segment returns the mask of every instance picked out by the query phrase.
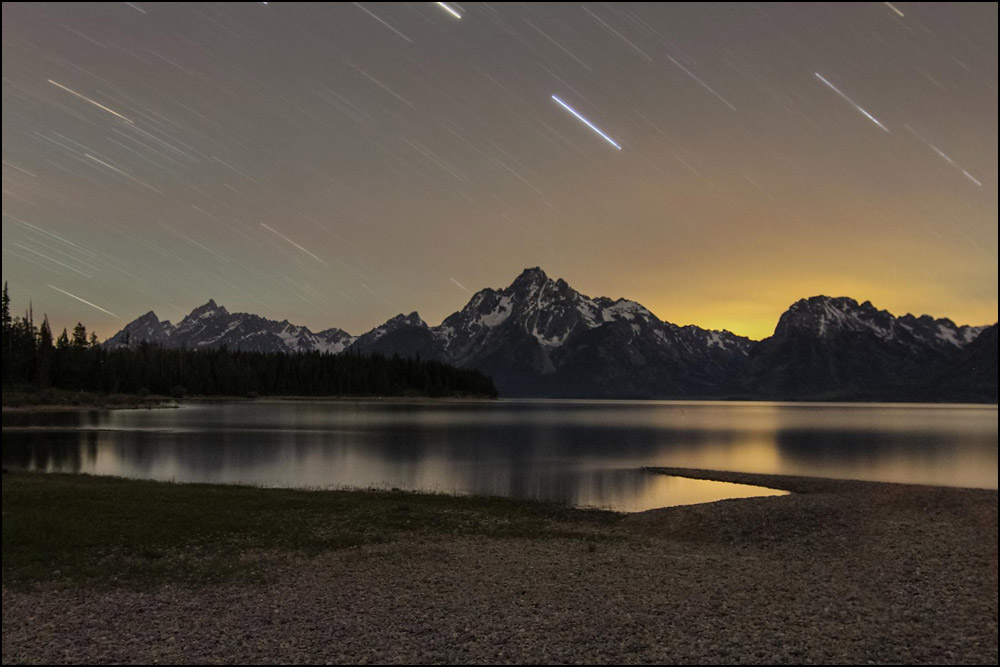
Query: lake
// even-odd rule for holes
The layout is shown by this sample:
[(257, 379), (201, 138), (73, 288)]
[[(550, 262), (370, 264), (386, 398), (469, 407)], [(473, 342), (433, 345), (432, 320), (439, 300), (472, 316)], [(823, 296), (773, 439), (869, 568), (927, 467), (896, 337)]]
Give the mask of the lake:
[(8, 468), (96, 474), (186, 482), (234, 483), (311, 488), (373, 487), (531, 498), (627, 511), (772, 493), (760, 488), (663, 476), (637, 470), (643, 466), (670, 466), (988, 488), (997, 488), (998, 406), (968, 405), (769, 403), (760, 402), (499, 400), (495, 401), (259, 400), (225, 402), (187, 401), (179, 409), (125, 410), (3, 414), (3, 466)]

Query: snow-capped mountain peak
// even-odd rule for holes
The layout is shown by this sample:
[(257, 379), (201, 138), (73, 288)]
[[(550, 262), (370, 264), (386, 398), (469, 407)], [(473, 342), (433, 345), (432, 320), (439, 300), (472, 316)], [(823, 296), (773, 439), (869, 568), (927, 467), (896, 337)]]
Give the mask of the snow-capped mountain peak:
[(196, 308), (187, 316), (181, 321), (188, 321), (201, 320), (213, 317), (229, 315), (229, 312), (223, 307), (217, 305), (214, 299), (210, 299), (207, 303)]
[(547, 275), (540, 267), (534, 267), (523, 270), (511, 284), (510, 287), (516, 291), (532, 291), (550, 281)]
[(111, 347), (129, 346), (143, 342), (159, 345), (166, 345), (175, 328), (169, 321), (160, 321), (152, 310), (127, 325), (104, 344)]
[(873, 335), (880, 340), (910, 346), (934, 348), (960, 348), (972, 341), (985, 327), (958, 326), (948, 318), (935, 319), (927, 315), (918, 317), (908, 314), (898, 318), (888, 311), (876, 308), (870, 301), (860, 303), (848, 297), (815, 296), (797, 301), (782, 315), (774, 335), (784, 335), (795, 330), (816, 332), (821, 338), (849, 333)]
[(338, 329), (329, 329), (315, 335), (307, 327), (293, 325), (286, 320), (279, 322), (248, 313), (231, 313), (211, 298), (207, 303), (194, 309), (175, 326), (168, 321), (160, 322), (152, 311), (138, 318), (105, 343), (106, 347), (132, 346), (143, 341), (172, 348), (226, 348), (235, 350), (290, 353), (308, 351), (316, 351), (333, 353), (342, 351), (353, 342), (354, 337)]

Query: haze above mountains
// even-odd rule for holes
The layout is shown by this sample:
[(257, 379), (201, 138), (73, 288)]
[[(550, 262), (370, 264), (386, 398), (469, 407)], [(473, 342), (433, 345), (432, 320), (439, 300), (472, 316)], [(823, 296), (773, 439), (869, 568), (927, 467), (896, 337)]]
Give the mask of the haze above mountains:
[(539, 268), (526, 269), (507, 288), (479, 290), (462, 309), (432, 328), (415, 312), (399, 315), (357, 337), (335, 327), (314, 333), (305, 327), (246, 313), (230, 313), (212, 300), (197, 308), (176, 325), (158, 319), (152, 310), (129, 324), (104, 344), (110, 347), (147, 343), (192, 349), (225, 347), (232, 350), (291, 353), (312, 351), (414, 356), (480, 369), (493, 377), (502, 396), (617, 398), (725, 398), (791, 400), (907, 400), (997, 402), (997, 326), (959, 326), (947, 319), (908, 315), (900, 317), (847, 297), (816, 296), (798, 301), (781, 316), (773, 335), (759, 342), (731, 333), (663, 322), (640, 303), (624, 299), (592, 298), (573, 290), (563, 279), (552, 280)]

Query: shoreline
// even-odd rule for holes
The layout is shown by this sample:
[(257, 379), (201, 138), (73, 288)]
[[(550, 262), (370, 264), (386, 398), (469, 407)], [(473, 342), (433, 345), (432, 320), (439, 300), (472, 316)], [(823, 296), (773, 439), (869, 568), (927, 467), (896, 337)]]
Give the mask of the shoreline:
[(80, 390), (45, 389), (41, 390), (34, 389), (26, 390), (20, 387), (6, 387), (3, 394), (2, 413), (64, 412), (121, 409), (157, 409), (178, 407), (176, 397), (157, 394), (106, 394)]
[(176, 409), (180, 407), (179, 403), (175, 401), (170, 404), (165, 401), (161, 403), (145, 404), (103, 404), (59, 405), (36, 404), (12, 406), (1, 406), (0, 413), (29, 413), (52, 412), (72, 412), (102, 410), (143, 410), (166, 409)]
[(834, 493), (876, 493), (893, 487), (916, 491), (923, 489), (947, 489), (977, 491), (990, 491), (997, 494), (998, 489), (990, 487), (980, 487), (904, 482), (895, 482), (841, 478), (830, 478), (810, 476), (767, 473), (748, 473), (744, 472), (662, 466), (644, 466), (640, 469), (652, 473), (701, 480), (724, 482), (757, 486), (799, 494)]
[(950, 409), (963, 408), (970, 409), (997, 408), (997, 403), (884, 401), (780, 400), (772, 399), (728, 398), (654, 399), (626, 398), (617, 399), (599, 398), (482, 397), (378, 396), (189, 396), (181, 398), (162, 396), (139, 397), (130, 395), (121, 395), (133, 400), (126, 402), (88, 401), (80, 404), (66, 403), (32, 403), (2, 404), (2, 412), (64, 412), (94, 410), (179, 408), (184, 402), (198, 403), (307, 402), (349, 403), (355, 402), (418, 403), (473, 403), (488, 402), (571, 403), (612, 403), (669, 404), (774, 404), (791, 407), (868, 407), (873, 408), (922, 409), (938, 407)]
[[(997, 491), (666, 468), (672, 474), (784, 488), (792, 494), (665, 508), (627, 515), (503, 499), (382, 492), (296, 491), (18, 473), (4, 475), (3, 662), (386, 662), (391, 663), (528, 662), (995, 663), (997, 658)], [(11, 552), (22, 527), (25, 538), (75, 512), (66, 522), (92, 521), (103, 537), (68, 526), (57, 545), (96, 538), (97, 550), (21, 571), (37, 583), (8, 581), (21, 555)], [(105, 542), (122, 538), (116, 522), (140, 532), (117, 546)], [(90, 567), (93, 578), (67, 579), (69, 567)]]
[(237, 402), (241, 403), (268, 402), (410, 402), (423, 403), (427, 402), (456, 403), (488, 402), (499, 400), (491, 397), (432, 397), (372, 396), (368, 397), (350, 396), (261, 396), (257, 397), (221, 396), (193, 396), (184, 398), (154, 397), (143, 399), (141, 403), (89, 402), (78, 404), (52, 403), (30, 403), (14, 405), (2, 405), (2, 412), (18, 413), (23, 412), (64, 412), (98, 410), (137, 409), (177, 409), (185, 402), (194, 403), (212, 403)]

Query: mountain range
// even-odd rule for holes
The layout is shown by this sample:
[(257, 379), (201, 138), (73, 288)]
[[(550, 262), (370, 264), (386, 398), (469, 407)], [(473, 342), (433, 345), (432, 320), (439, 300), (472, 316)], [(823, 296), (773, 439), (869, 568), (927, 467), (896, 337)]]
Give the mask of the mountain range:
[(169, 347), (238, 349), (246, 351), (291, 353), (309, 351), (415, 356), (478, 369), (492, 376), (502, 396), (618, 398), (717, 398), (787, 400), (901, 400), (997, 402), (997, 326), (958, 326), (948, 319), (908, 315), (900, 317), (846, 297), (815, 296), (796, 302), (782, 315), (772, 336), (759, 342), (728, 332), (665, 323), (638, 302), (582, 295), (561, 279), (552, 280), (539, 268), (526, 269), (506, 289), (481, 289), (462, 309), (431, 327), (416, 312), (401, 314), (357, 337), (335, 327), (315, 333), (308, 328), (247, 313), (231, 313), (211, 300), (174, 325), (150, 312), (130, 323), (104, 344), (109, 347), (134, 345), (144, 341)]

